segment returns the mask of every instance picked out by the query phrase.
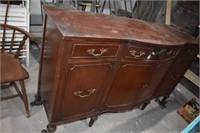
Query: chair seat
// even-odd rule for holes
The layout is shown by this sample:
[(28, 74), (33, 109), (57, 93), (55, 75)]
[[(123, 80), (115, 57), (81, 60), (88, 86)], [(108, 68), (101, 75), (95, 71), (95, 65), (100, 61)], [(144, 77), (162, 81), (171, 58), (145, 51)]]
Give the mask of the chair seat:
[(1, 72), (1, 77), (0, 79), (1, 83), (11, 82), (25, 79), (29, 77), (29, 75), (27, 71), (21, 66), (19, 59), (15, 59), (13, 54), (5, 53), (1, 53), (0, 56)]

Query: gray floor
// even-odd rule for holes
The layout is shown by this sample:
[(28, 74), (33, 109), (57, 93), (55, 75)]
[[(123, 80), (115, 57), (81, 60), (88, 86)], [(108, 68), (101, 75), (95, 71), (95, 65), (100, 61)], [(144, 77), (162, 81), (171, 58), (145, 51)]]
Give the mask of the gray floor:
[[(118, 113), (106, 113), (101, 115), (98, 120), (94, 123), (93, 127), (88, 127), (89, 119), (82, 120), (78, 121), (68, 124), (57, 126), (56, 133), (138, 133), (136, 132), (145, 133), (166, 133), (179, 132), (183, 130), (188, 124), (184, 119), (177, 114), (177, 109), (183, 104), (190, 99), (195, 96), (192, 94), (180, 84), (178, 84), (175, 90), (172, 94), (168, 100), (167, 107), (166, 109), (161, 109), (153, 100), (151, 103), (146, 109), (142, 111), (138, 109), (133, 110), (128, 112)], [(27, 119), (24, 114), (24, 107), (20, 98), (15, 98), (7, 100), (1, 102), (0, 111), (1, 111), (0, 122), (0, 133), (40, 133), (42, 129), (44, 129), (48, 123), (47, 117), (43, 107), (44, 106), (30, 107), (31, 117)], [(28, 71), (31, 77), (26, 81), (26, 85), (28, 97), (29, 102), (33, 100), (37, 90), (38, 70), (39, 65), (31, 53), (30, 58), (30, 67), (25, 67)], [(37, 50), (36, 46), (32, 47)], [(1, 93), (7, 93), (6, 91)]]

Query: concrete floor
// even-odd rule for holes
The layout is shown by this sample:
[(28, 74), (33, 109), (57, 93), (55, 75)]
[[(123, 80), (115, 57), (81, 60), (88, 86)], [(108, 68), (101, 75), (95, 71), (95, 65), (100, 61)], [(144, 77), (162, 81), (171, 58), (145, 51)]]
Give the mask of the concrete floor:
[[(172, 94), (168, 100), (167, 107), (166, 109), (162, 109), (156, 102), (152, 101), (150, 105), (146, 109), (142, 111), (138, 109), (133, 110), (128, 112), (120, 113), (106, 113), (99, 116), (98, 120), (94, 123), (93, 127), (88, 127), (89, 119), (82, 120), (63, 125), (57, 126), (56, 133), (139, 133), (166, 133), (179, 132), (183, 130), (188, 124), (184, 119), (177, 114), (177, 109), (183, 104), (195, 96), (191, 93), (183, 86), (180, 84), (178, 84), (175, 90)], [(0, 111), (1, 111), (0, 122), (0, 133), (40, 133), (44, 129), (48, 123), (47, 117), (45, 112), (43, 106), (38, 106), (30, 107), (31, 117), (27, 119), (24, 114), (24, 107), (22, 102), (19, 97), (17, 98), (10, 99), (1, 102)], [(38, 53), (38, 49), (34, 45), (31, 46), (30, 65), (29, 67), (25, 67), (28, 71), (30, 75), (30, 79), (26, 80), (26, 85), (28, 97), (29, 102), (33, 101), (35, 95), (37, 91), (38, 71), (39, 66), (38, 61), (38, 55), (35, 54)], [(2, 91), (2, 93), (7, 93), (6, 91)]]

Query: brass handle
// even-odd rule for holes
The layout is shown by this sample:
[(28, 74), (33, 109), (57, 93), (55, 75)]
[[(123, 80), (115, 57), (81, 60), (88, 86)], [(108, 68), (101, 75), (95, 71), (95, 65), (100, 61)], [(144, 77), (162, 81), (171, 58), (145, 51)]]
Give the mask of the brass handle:
[(101, 47), (100, 52), (99, 54), (95, 54), (96, 49), (88, 49), (87, 52), (91, 55), (97, 57), (102, 55), (106, 53), (107, 51), (108, 53), (108, 50), (104, 48), (102, 48)]
[(86, 91), (89, 93), (85, 95), (81, 95), (81, 93), (84, 91), (77, 91), (72, 94), (81, 98), (83, 98), (88, 97), (96, 91), (96, 89), (91, 89)]
[(142, 88), (146, 89), (148, 86), (149, 85), (146, 84), (142, 85)]
[(165, 50), (167, 49), (162, 49), (161, 51), (157, 52), (152, 52), (152, 55), (157, 56), (157, 55), (160, 56), (164, 56), (164, 53), (165, 55), (167, 51)]
[(133, 49), (132, 48), (129, 52), (132, 56), (138, 58), (146, 54), (144, 51), (137, 51)]

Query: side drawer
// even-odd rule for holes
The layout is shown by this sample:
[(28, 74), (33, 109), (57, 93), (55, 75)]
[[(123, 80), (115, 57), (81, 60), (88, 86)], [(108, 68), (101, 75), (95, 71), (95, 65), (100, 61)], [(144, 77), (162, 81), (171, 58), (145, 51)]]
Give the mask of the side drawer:
[(151, 56), (151, 53), (152, 49), (148, 47), (136, 46), (130, 46), (129, 45), (128, 50), (126, 53), (125, 58), (140, 59), (147, 59), (150, 54)]
[(71, 58), (73, 59), (80, 58), (116, 58), (118, 56), (119, 50), (121, 45), (119, 44), (109, 44), (105, 43), (107, 44), (75, 44), (73, 45), (73, 49), (71, 54)]
[(158, 60), (169, 59), (173, 58), (179, 53), (180, 49), (179, 47), (154, 47), (139, 45), (131, 45), (133, 46), (129, 46), (125, 55), (125, 58), (128, 59), (145, 60)]
[(199, 51), (198, 47), (192, 46), (194, 47), (190, 46), (186, 46), (181, 50), (180, 55), (190, 57), (188, 58), (192, 58), (192, 57), (197, 55), (199, 52)]

